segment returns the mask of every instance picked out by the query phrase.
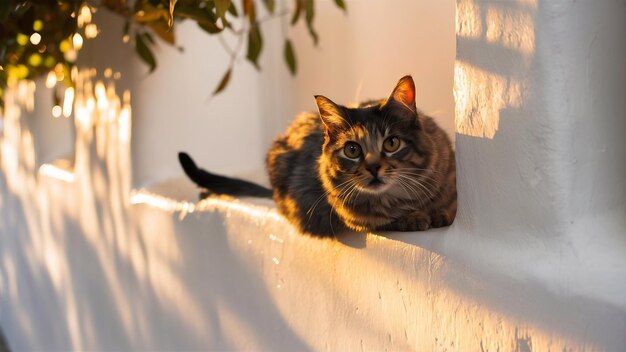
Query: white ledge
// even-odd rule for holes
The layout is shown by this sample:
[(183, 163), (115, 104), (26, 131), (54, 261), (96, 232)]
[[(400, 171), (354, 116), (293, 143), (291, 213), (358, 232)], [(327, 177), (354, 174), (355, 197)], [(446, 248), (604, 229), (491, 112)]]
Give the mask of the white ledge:
[[(229, 249), (250, 264), (251, 273), (262, 280), (270, 298), (286, 316), (288, 325), (298, 327), (297, 332), (314, 349), (324, 348), (316, 343), (329, 340), (325, 324), (320, 332), (308, 324), (323, 319), (332, 332), (343, 331), (361, 319), (360, 313), (376, 321), (383, 318), (388, 329), (369, 336), (361, 334), (340, 334), (342, 342), (330, 348), (357, 347), (363, 341), (371, 349), (394, 348), (437, 348), (436, 343), (453, 343), (456, 349), (471, 349), (482, 342), (501, 347), (531, 343), (531, 347), (596, 348), (613, 350), (626, 342), (621, 333), (626, 326), (626, 299), (621, 293), (621, 283), (615, 283), (615, 278), (626, 277), (626, 261), (620, 256), (604, 256), (604, 262), (588, 266), (589, 260), (598, 256), (594, 251), (608, 248), (591, 248), (586, 253), (575, 253), (562, 246), (561, 251), (531, 246), (521, 246), (514, 250), (506, 243), (469, 231), (462, 212), (453, 226), (424, 232), (365, 234), (353, 233), (339, 234), (336, 240), (319, 239), (299, 234), (279, 215), (270, 201), (253, 199), (233, 200), (210, 198), (196, 203), (191, 201), (198, 193), (187, 180), (177, 180), (134, 192), (134, 203), (181, 215), (189, 213), (183, 221), (186, 227), (200, 226), (205, 236), (225, 236)], [(617, 225), (614, 213), (592, 221)], [(390, 307), (401, 307), (405, 314), (388, 316), (384, 313)], [(499, 332), (476, 336), (476, 325)], [(431, 345), (423, 342), (431, 333), (437, 340)], [(312, 303), (326, 313), (312, 311)], [(621, 229), (606, 225), (603, 231)], [(387, 333), (395, 343), (385, 342)], [(416, 326), (405, 331), (414, 321)], [(422, 337), (412, 341), (409, 336)], [(297, 346), (281, 345), (287, 349)], [(176, 236), (189, 236), (185, 232)], [(327, 308), (333, 312), (329, 318)]]

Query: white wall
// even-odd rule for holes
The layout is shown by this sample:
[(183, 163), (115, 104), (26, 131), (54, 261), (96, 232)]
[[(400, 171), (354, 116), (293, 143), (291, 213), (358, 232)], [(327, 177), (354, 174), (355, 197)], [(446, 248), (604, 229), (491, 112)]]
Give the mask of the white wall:
[[(459, 0), (460, 15), (456, 70), (458, 166), (464, 175), (461, 196), (472, 205), (463, 209), (478, 228), (498, 229), (517, 236), (518, 224), (525, 224), (530, 241), (562, 240), (572, 232), (583, 218), (618, 209), (623, 211), (626, 198), (624, 179), (626, 172), (626, 145), (622, 137), (626, 127), (623, 93), (625, 72), (623, 61), (626, 43), (619, 38), (624, 28), (624, 1), (574, 3), (569, 1), (546, 2), (530, 1), (510, 2)], [(498, 208), (481, 200), (486, 198), (498, 200)]]
[[(75, 182), (68, 183), (36, 173), (37, 146), (25, 121), (12, 119), (3, 126), (0, 184), (0, 323), (15, 350), (255, 349), (260, 350), (621, 350), (626, 343), (626, 264), (625, 129), (623, 39), (626, 1), (457, 1), (458, 57), (454, 63), (455, 81), (459, 214), (453, 226), (419, 233), (344, 234), (334, 241), (302, 237), (279, 216), (269, 202), (214, 200), (191, 204), (197, 192), (184, 177), (129, 195), (113, 180), (130, 178), (126, 168), (114, 169), (129, 151), (107, 154), (116, 163), (82, 158)], [(312, 105), (305, 85), (341, 102), (352, 99), (361, 78), (357, 69), (346, 81), (334, 80), (329, 93), (321, 92), (336, 75), (317, 70), (290, 80), (281, 61), (262, 62), (266, 70), (255, 80), (256, 105), (274, 125), (253, 121), (259, 156), (275, 131), (300, 107), (274, 104), (267, 97), (274, 89), (297, 92), (295, 100)], [(156, 109), (145, 105), (154, 86), (134, 93), (136, 105), (133, 139), (136, 182), (140, 183), (180, 174), (174, 160), (165, 156), (178, 150), (178, 142), (163, 128), (147, 123), (146, 110), (163, 119)], [(189, 140), (202, 163), (214, 163), (238, 172), (254, 166), (256, 155), (237, 152), (236, 166), (204, 147), (205, 131), (195, 131), (204, 141)], [(366, 94), (385, 94), (396, 79), (381, 75), (374, 88)], [(310, 65), (335, 64), (334, 50), (327, 61), (312, 51)], [(351, 31), (322, 35), (322, 44)], [(234, 123), (228, 135), (222, 129), (220, 138), (231, 138), (239, 133)], [(340, 64), (348, 73), (359, 60)], [(442, 102), (449, 98), (450, 88), (439, 96)], [(344, 51), (350, 57), (363, 48)], [(160, 120), (173, 130), (177, 123)], [(327, 1), (320, 8), (335, 11)]]
[[(228, 66), (229, 58), (216, 37), (209, 37), (193, 23), (184, 23), (176, 27), (177, 44), (184, 49), (184, 54), (172, 47), (160, 42), (155, 50), (158, 63), (157, 69), (150, 75), (147, 67), (137, 56), (130, 45), (125, 45), (121, 41), (123, 23), (117, 18), (101, 11), (97, 15), (104, 25), (104, 32), (92, 42), (88, 42), (81, 55), (81, 64), (89, 67), (94, 66), (102, 69), (109, 67), (122, 72), (121, 86), (130, 88), (134, 113), (133, 147), (134, 165), (134, 184), (152, 183), (180, 173), (177, 156), (178, 151), (185, 150), (193, 155), (201, 162), (225, 173), (241, 172), (262, 167), (264, 158), (259, 131), (262, 123), (259, 115), (260, 105), (257, 84), (259, 77), (251, 65), (238, 65), (229, 85), (229, 93), (212, 98), (211, 94)], [(115, 55), (103, 56), (102, 52), (111, 52)]]
[[(297, 53), (299, 72), (295, 78), (291, 78), (281, 56), (265, 56), (260, 84), (265, 118), (273, 123), (267, 124), (266, 143), (275, 135), (282, 132), (296, 113), (306, 110), (316, 110), (313, 95), (322, 94), (337, 102), (345, 104), (364, 100), (387, 98), (398, 79), (407, 74), (412, 74), (416, 84), (418, 108), (431, 115), (452, 135), (454, 131), (454, 107), (452, 89), (455, 48), (454, 20), (455, 8), (454, 1), (418, 1), (406, 0), (384, 1), (347, 1), (348, 15), (336, 8), (333, 1), (323, 0), (317, 2), (315, 25), (321, 37), (318, 47), (313, 46), (305, 27), (301, 25), (289, 33), (289, 37), (294, 40)], [(273, 38), (268, 45), (268, 52), (282, 53), (283, 38), (278, 21), (267, 25)]]
[(626, 221), (626, 150), (624, 139), (626, 125), (624, 100), (626, 43), (621, 39), (626, 23), (626, 1), (577, 2), (573, 1), (489, 1), (459, 0), (457, 25), (458, 43), (455, 77), (458, 185), (460, 202), (457, 224), (463, 224), (463, 232), (448, 239), (449, 243), (461, 242), (471, 232), (472, 246), (448, 245), (449, 254), (469, 257), (480, 250), (489, 266), (503, 266), (507, 261), (511, 276), (544, 280), (550, 290), (571, 296), (592, 297), (623, 307), (623, 280)]

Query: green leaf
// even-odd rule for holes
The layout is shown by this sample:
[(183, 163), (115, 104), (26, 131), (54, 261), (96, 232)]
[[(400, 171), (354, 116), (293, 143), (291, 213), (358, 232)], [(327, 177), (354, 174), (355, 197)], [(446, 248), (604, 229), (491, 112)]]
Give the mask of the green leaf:
[(247, 58), (258, 70), (260, 67), (258, 63), (258, 59), (262, 50), (263, 43), (261, 33), (258, 24), (254, 23), (250, 28), (248, 34), (248, 39)]
[(153, 37), (150, 33), (144, 32), (146, 33), (142, 33), (142, 37), (144, 37), (150, 44), (154, 45), (155, 43), (155, 41)]
[(215, 11), (215, 7), (213, 6), (206, 6), (204, 10), (206, 18), (210, 19), (211, 22), (216, 24), (219, 19), (220, 18), (216, 16)]
[(135, 38), (136, 40), (136, 50), (140, 57), (149, 67), (151, 72), (155, 71), (156, 65), (156, 61), (154, 56), (151, 50), (145, 42), (144, 37), (140, 34), (136, 34)]
[(230, 23), (226, 18), (225, 16), (223, 17), (221, 17), (221, 22), (223, 27), (226, 28), (231, 28), (232, 30), (232, 25)]
[(216, 13), (217, 17), (223, 17), (228, 10), (231, 4), (231, 0), (215, 0)]
[(164, 20), (169, 20), (169, 11), (164, 9), (146, 6), (144, 10), (139, 11), (134, 14), (134, 18), (137, 23), (143, 24), (155, 21)]
[(297, 63), (294, 50), (293, 49), (291, 41), (288, 38), (285, 42), (284, 54), (285, 60), (292, 75), (295, 75), (297, 71)]
[(315, 16), (314, 5), (314, 0), (306, 0), (305, 5), (305, 9), (307, 28), (313, 40), (315, 45), (317, 45), (319, 39), (318, 35), (313, 26), (313, 21)]
[(335, 0), (335, 4), (340, 8), (345, 11), (347, 10), (346, 7), (344, 0)]
[(275, 4), (276, 6), (275, 0), (263, 0), (264, 3), (268, 11), (273, 14), (275, 10)]
[(291, 21), (291, 25), (295, 25), (298, 21), (303, 10), (304, 6), (303, 7), (304, 0), (296, 0), (296, 7), (293, 14)]
[(210, 12), (196, 7), (190, 6), (185, 6), (181, 5), (176, 7), (175, 11), (175, 15), (185, 18), (191, 19), (195, 21), (199, 24), (211, 25), (215, 25), (216, 19)]
[(228, 11), (232, 16), (237, 17), (239, 16), (238, 13), (237, 9), (234, 3), (234, 2), (231, 1), (230, 8), (229, 6)]
[(210, 34), (213, 34), (220, 33), (223, 29), (214, 24), (209, 24), (201, 23), (203, 24), (198, 23), (199, 27), (204, 30)]
[(226, 72), (220, 81), (220, 82), (216, 88), (213, 93), (213, 95), (215, 95), (219, 93), (225, 89), (229, 82), (231, 77), (232, 67), (230, 67)]
[(130, 26), (130, 21), (127, 20), (124, 25), (123, 30), (123, 35), (127, 35), (129, 34)]
[(174, 31), (171, 31), (167, 23), (163, 20), (147, 23), (146, 26), (148, 27), (163, 40), (169, 44), (174, 45), (175, 41)]
[(220, 33), (223, 29), (216, 24), (216, 18), (214, 18), (213, 14), (205, 9), (200, 9), (195, 7), (189, 6), (184, 6), (180, 5), (176, 7), (175, 14), (180, 17), (187, 18), (193, 20), (198, 23), (201, 28), (211, 34)]

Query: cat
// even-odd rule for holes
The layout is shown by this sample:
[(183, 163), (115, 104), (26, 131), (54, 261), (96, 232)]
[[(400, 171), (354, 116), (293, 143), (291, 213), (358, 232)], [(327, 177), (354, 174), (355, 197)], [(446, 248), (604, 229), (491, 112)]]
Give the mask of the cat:
[(417, 110), (415, 100), (415, 86), (411, 75), (400, 79), (388, 99), (362, 103), (356, 109), (342, 106), (321, 95), (315, 96), (319, 114), (305, 113), (296, 118), (284, 135), (277, 137), (269, 149), (266, 161), (271, 185), (271, 189), (243, 180), (217, 175), (199, 168), (185, 152), (179, 153), (179, 160), (187, 176), (199, 186), (207, 189), (210, 194), (219, 194), (273, 198), (280, 212), (301, 232), (316, 236), (331, 236), (347, 230), (361, 231), (422, 231), (432, 227), (448, 226), (454, 221), (457, 205), (455, 155), (448, 135), (429, 117)]

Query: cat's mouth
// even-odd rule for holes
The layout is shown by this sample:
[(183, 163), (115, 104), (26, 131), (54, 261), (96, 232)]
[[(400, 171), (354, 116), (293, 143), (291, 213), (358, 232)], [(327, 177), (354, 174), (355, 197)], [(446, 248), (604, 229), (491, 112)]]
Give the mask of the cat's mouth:
[(364, 182), (358, 187), (360, 191), (367, 195), (374, 196), (379, 196), (384, 193), (388, 190), (391, 184), (387, 181), (386, 181), (379, 177), (373, 177), (368, 181)]
[(365, 194), (372, 196), (379, 196), (387, 191), (390, 185), (389, 183), (385, 182), (379, 178), (372, 178), (368, 183), (363, 185), (364, 186), (359, 187), (361, 191)]
[(370, 181), (368, 185), (369, 187), (373, 188), (377, 188), (384, 184), (384, 182), (377, 177), (373, 177)]

